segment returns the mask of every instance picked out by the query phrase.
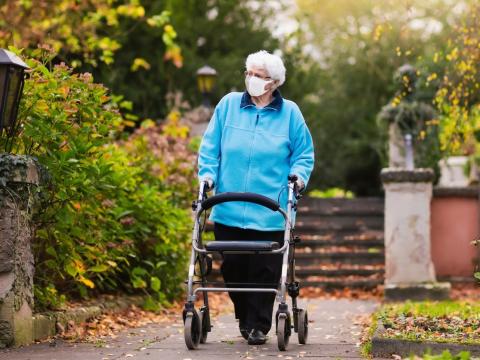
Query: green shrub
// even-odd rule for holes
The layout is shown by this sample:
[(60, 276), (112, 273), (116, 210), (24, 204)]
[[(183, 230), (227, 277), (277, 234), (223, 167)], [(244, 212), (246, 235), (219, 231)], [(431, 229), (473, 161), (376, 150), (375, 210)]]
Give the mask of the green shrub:
[(309, 197), (318, 198), (354, 198), (354, 196), (353, 192), (344, 189), (338, 188), (328, 188), (330, 189), (323, 190), (315, 189), (310, 191), (308, 194)]
[(39, 51), (38, 55), (42, 60), (26, 59), (31, 69), (29, 77), (26, 81), (19, 116), (21, 127), (12, 145), (3, 137), (0, 144), (16, 153), (33, 155), (47, 168), (52, 181), (41, 190), (42, 209), (35, 217), (37, 228), (34, 245), (36, 267), (35, 284), (36, 303), (38, 308), (59, 307), (65, 294), (85, 296), (97, 292), (132, 292), (140, 289), (151, 296), (149, 306), (173, 298), (181, 290), (190, 230), (190, 218), (187, 204), (194, 187), (194, 154), (189, 149), (188, 139), (184, 136), (174, 136), (167, 132), (172, 120), (164, 127), (154, 125), (139, 129), (129, 139), (123, 131), (126, 122), (104, 86), (94, 83), (91, 74), (75, 74), (66, 65), (49, 66), (51, 57)]

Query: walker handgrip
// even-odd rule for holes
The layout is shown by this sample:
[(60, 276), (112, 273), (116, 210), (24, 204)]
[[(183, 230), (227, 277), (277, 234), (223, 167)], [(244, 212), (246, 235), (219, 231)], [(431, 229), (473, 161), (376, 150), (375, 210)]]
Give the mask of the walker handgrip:
[(279, 203), (269, 198), (259, 194), (252, 193), (230, 192), (226, 192), (211, 197), (201, 202), (201, 206), (203, 210), (207, 210), (216, 205), (226, 202), (240, 201), (254, 203), (268, 208), (273, 211), (278, 211), (280, 207)]

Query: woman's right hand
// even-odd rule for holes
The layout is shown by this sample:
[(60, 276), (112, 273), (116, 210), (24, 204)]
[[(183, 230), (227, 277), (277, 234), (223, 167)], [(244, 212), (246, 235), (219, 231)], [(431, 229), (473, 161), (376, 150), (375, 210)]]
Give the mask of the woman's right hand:
[(205, 184), (204, 190), (207, 192), (213, 190), (214, 186), (214, 181), (210, 178), (205, 178), (203, 181)]

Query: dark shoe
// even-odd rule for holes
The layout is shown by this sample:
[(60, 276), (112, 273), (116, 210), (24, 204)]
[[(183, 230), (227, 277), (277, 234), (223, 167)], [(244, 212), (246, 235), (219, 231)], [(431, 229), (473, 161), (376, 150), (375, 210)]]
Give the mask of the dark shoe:
[(266, 335), (260, 330), (253, 329), (250, 333), (248, 337), (248, 344), (251, 345), (260, 345), (265, 344), (266, 340)]
[(239, 329), (242, 336), (245, 340), (248, 340), (249, 336), (249, 330), (246, 328), (242, 326), (240, 326)]

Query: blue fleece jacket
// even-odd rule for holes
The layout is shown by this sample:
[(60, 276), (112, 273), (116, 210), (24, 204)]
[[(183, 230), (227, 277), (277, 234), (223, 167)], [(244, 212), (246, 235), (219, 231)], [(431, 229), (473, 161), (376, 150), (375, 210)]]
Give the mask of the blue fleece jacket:
[[(200, 181), (210, 177), (214, 182), (216, 194), (227, 192), (251, 192), (261, 194), (275, 200), (279, 200), (282, 207), (286, 210), (288, 174), (296, 174), (307, 185), (314, 163), (314, 154), (312, 138), (299, 108), (294, 102), (282, 98), (278, 90), (275, 90), (273, 102), (264, 108), (257, 108), (253, 103), (248, 93), (232, 92), (223, 97), (216, 107), (200, 146), (198, 162)], [(256, 204), (241, 202), (229, 202), (214, 206), (209, 220), (230, 226), (242, 228), (269, 231), (285, 229), (282, 214)]]

